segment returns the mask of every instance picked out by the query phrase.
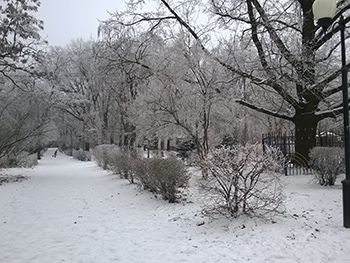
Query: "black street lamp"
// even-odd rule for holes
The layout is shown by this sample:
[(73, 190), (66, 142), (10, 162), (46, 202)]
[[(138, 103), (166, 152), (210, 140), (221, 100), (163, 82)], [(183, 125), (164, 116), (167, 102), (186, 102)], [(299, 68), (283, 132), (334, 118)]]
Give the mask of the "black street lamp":
[[(348, 79), (348, 70), (346, 64), (345, 39), (345, 20), (342, 14), (339, 19), (339, 26), (341, 34), (341, 54), (342, 66), (341, 70), (342, 76), (342, 84), (343, 106), (344, 139), (345, 145), (345, 169), (346, 178), (342, 181), (343, 199), (343, 224), (345, 228), (350, 228), (350, 147), (349, 126), (349, 122)], [(319, 25), (326, 31), (329, 26), (333, 23), (333, 18), (335, 14), (336, 10), (336, 0), (315, 0), (312, 7), (315, 20), (317, 20)]]

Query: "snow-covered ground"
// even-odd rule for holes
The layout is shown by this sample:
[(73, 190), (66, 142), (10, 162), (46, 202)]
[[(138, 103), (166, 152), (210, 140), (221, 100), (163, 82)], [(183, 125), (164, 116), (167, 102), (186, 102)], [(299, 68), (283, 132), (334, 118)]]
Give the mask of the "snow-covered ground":
[(287, 215), (275, 218), (275, 222), (258, 219), (239, 218), (234, 220), (223, 219), (210, 219), (201, 215), (201, 202), (195, 193), (196, 185), (192, 183), (187, 202), (179, 204), (170, 204), (147, 192), (143, 192), (126, 181), (101, 169), (93, 162), (81, 162), (60, 154), (55, 158), (51, 157), (54, 149), (50, 149), (35, 169), (12, 169), (0, 171), (2, 173), (29, 176), (28, 180), (0, 185), (0, 263), (49, 263), (64, 262), (101, 263), (108, 262), (131, 263), (212, 262), (267, 262), (271, 263), (314, 262), (334, 262), (339, 263), (350, 262), (350, 229), (344, 229), (342, 221), (342, 195), (340, 178), (335, 187), (323, 187), (314, 183), (311, 176), (300, 176), (286, 177), (286, 199)]

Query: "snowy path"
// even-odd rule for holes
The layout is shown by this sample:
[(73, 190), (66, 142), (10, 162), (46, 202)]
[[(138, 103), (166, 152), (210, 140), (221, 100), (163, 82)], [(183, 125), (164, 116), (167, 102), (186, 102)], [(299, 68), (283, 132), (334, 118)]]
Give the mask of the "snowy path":
[[(172, 205), (152, 197), (145, 192), (145, 196), (126, 181), (113, 177), (99, 168), (92, 162), (81, 162), (73, 160), (69, 157), (60, 155), (55, 159), (50, 157), (52, 153), (48, 152), (37, 168), (26, 172), (30, 179), (20, 183), (4, 184), (0, 189), (0, 233), (0, 262), (108, 262), (157, 262), (156, 255), (160, 263), (173, 260), (173, 253), (184, 253), (180, 255), (177, 262), (187, 261), (186, 251), (179, 251), (171, 245), (174, 241), (183, 243), (177, 236), (184, 231), (180, 228), (174, 230), (166, 225), (176, 225), (172, 210), (181, 209), (181, 205)], [(159, 221), (166, 222), (160, 225)], [(184, 249), (189, 250), (185, 245)]]
[[(111, 262), (128, 263), (227, 262), (266, 262), (270, 263), (313, 262), (334, 262), (341, 263), (350, 262), (350, 231), (342, 228), (340, 209), (341, 196), (337, 187), (329, 189), (311, 186), (303, 181), (287, 189), (287, 204), (293, 217), (281, 218), (275, 223), (244, 219), (232, 220), (211, 220), (201, 217), (200, 208), (193, 196), (190, 204), (169, 204), (146, 192), (142, 193), (136, 187), (121, 179), (102, 170), (93, 162), (80, 162), (59, 154), (57, 158), (50, 158), (54, 149), (50, 149), (38, 166), (34, 169), (15, 169), (2, 172), (21, 174), (29, 176), (27, 181), (0, 185), (0, 263), (54, 263), (58, 262), (105, 263)], [(197, 226), (199, 221), (205, 221), (205, 225)]]

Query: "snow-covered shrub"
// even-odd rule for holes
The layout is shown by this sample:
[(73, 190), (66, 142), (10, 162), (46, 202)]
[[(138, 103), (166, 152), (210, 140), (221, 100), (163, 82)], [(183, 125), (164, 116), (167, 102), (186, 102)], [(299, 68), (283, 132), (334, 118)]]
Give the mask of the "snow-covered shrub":
[(117, 153), (113, 158), (111, 165), (112, 165), (112, 170), (118, 174), (121, 176), (119, 177), (126, 179), (130, 181), (130, 183), (134, 183), (134, 163), (137, 158), (138, 158), (136, 153), (131, 151), (125, 150), (121, 150), (117, 152)]
[(0, 159), (0, 167), (8, 167), (6, 168), (15, 167), (24, 167), (29, 168), (27, 167), (32, 167), (38, 164), (37, 154), (30, 154), (27, 152), (22, 152), (15, 156), (14, 155), (4, 156), (4, 157)]
[(10, 154), (3, 156), (0, 160), (0, 168), (8, 168), (21, 167), (21, 158), (18, 156), (13, 155), (15, 154)]
[(105, 145), (100, 145), (96, 146), (93, 150), (93, 155), (95, 160), (99, 166), (106, 170), (112, 164), (118, 153), (118, 147), (114, 145), (108, 144), (103, 144)]
[(117, 174), (119, 174), (121, 178), (129, 180), (132, 183), (134, 183), (134, 162), (138, 159), (136, 151), (122, 149), (114, 145), (99, 145), (94, 148), (93, 153), (94, 158), (98, 165), (104, 169), (111, 170)]
[(143, 189), (148, 190), (153, 193), (158, 193), (157, 181), (155, 176), (153, 176), (151, 167), (151, 163), (153, 159), (138, 158), (133, 160), (133, 169), (137, 182), (141, 185)]
[(179, 195), (178, 197), (179, 189), (187, 187), (188, 182), (189, 178), (186, 168), (183, 162), (173, 157), (165, 159), (158, 158), (150, 159), (138, 159), (134, 164), (135, 177), (142, 186), (143, 188), (155, 193), (161, 194), (163, 198), (171, 203), (177, 202)]
[(7, 163), (6, 157), (2, 157), (1, 159), (0, 157), (0, 168), (5, 168)]
[(90, 151), (84, 151), (85, 161), (91, 161), (92, 159), (92, 155)]
[(25, 156), (25, 157), (22, 162), (22, 167), (26, 167), (27, 168), (36, 166), (38, 163), (38, 159), (37, 154), (32, 154)]
[(73, 158), (79, 160), (80, 160), (80, 156), (82, 155), (83, 151), (82, 149), (76, 150), (74, 149), (72, 153)]
[(202, 164), (202, 168), (207, 169), (209, 173), (208, 178), (203, 180), (203, 187), (207, 194), (206, 207), (205, 212), (212, 214), (220, 213), (232, 217), (236, 218), (242, 214), (253, 216), (273, 215), (277, 213), (283, 213), (284, 209), (283, 200), (284, 198), (282, 182), (281, 182), (284, 159), (283, 155), (276, 149), (268, 147), (263, 151), (261, 145), (248, 145), (242, 146), (239, 145), (226, 148), (215, 149)]
[(77, 150), (73, 150), (73, 153), (72, 154), (74, 159), (76, 159), (82, 161), (91, 161), (91, 153), (89, 151), (85, 151), (81, 149)]
[(310, 165), (316, 173), (316, 178), (321, 185), (334, 185), (338, 175), (345, 171), (345, 165), (344, 150), (338, 147), (316, 147), (311, 150), (309, 155), (310, 159)]
[(183, 162), (175, 158), (169, 158), (167, 159), (153, 159), (150, 164), (150, 174), (155, 177), (156, 182), (158, 191), (164, 199), (169, 201), (170, 203), (174, 203), (178, 199), (177, 195), (179, 188), (186, 187), (188, 182), (189, 178), (187, 174), (187, 171)]
[(179, 188), (187, 186), (188, 180), (187, 172), (184, 163), (176, 158), (171, 156), (168, 158), (142, 158), (136, 151), (124, 150), (114, 146), (100, 145), (94, 149), (94, 157), (99, 165), (113, 171), (121, 177), (121, 178), (129, 180), (130, 183), (138, 183), (145, 189), (157, 194), (161, 194), (164, 199), (172, 203), (178, 199)]
[(12, 155), (6, 155), (1, 158), (0, 159), (0, 168), (5, 168), (16, 167), (17, 165), (17, 159)]

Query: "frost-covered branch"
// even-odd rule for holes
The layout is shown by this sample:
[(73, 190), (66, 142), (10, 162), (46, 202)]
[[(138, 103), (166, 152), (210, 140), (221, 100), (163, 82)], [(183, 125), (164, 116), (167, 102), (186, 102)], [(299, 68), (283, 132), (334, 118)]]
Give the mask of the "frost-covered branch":
[(256, 105), (249, 103), (243, 100), (236, 100), (236, 102), (242, 105), (259, 112), (266, 114), (270, 116), (287, 120), (292, 121), (293, 121), (293, 117), (287, 115), (279, 114), (278, 112), (274, 112), (264, 108), (256, 106)]

